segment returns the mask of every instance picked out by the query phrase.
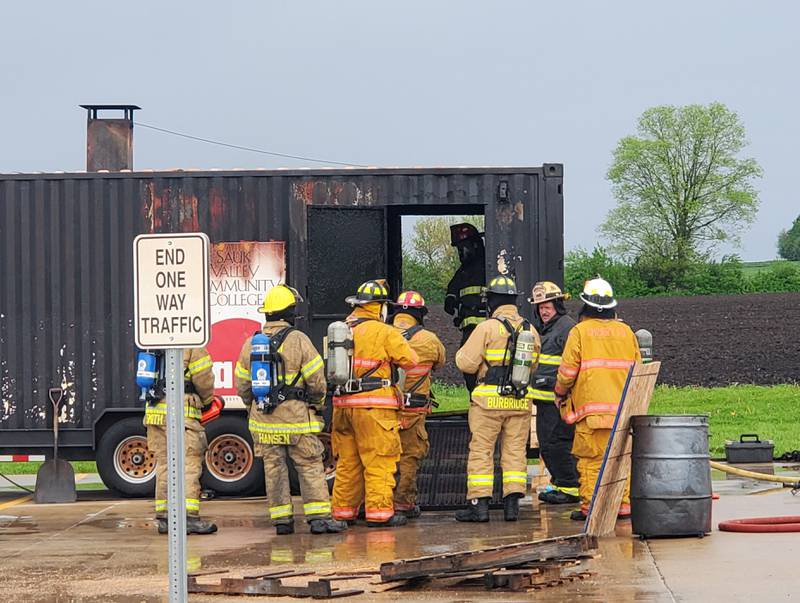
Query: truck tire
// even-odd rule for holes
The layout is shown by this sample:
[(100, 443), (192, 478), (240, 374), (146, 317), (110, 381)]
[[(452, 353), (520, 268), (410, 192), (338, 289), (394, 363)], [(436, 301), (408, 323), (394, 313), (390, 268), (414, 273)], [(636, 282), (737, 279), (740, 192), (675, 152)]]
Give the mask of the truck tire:
[(155, 489), (155, 468), (156, 464), (153, 454), (147, 450), (146, 429), (142, 423), (142, 417), (127, 417), (111, 424), (99, 438), (96, 456), (96, 464), (102, 481), (111, 490), (122, 497), (152, 497)]
[(254, 456), (252, 439), (247, 426), (247, 418), (231, 415), (224, 415), (205, 426), (208, 447), (205, 457), (205, 466), (201, 480), (203, 487), (223, 496), (235, 496), (258, 495), (264, 493), (264, 473), (262, 460)]

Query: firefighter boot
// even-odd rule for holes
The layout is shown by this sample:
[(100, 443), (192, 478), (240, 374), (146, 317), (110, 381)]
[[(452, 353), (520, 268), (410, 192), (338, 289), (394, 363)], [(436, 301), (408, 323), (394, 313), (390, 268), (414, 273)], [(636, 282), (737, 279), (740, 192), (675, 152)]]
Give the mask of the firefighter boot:
[(310, 521), (310, 532), (313, 534), (338, 533), (346, 530), (348, 526), (348, 522), (332, 519), (315, 519)]
[(159, 517), (156, 518), (157, 524), (157, 528), (158, 534), (168, 534), (168, 520), (165, 518)]
[(404, 515), (409, 519), (415, 519), (421, 517), (421, 509), (419, 505), (414, 505), (411, 509), (404, 511)]
[(289, 535), (294, 533), (294, 522), (288, 523), (278, 523), (275, 525), (276, 535)]
[(387, 527), (391, 528), (403, 526), (407, 524), (407, 519), (405, 515), (399, 513), (395, 513), (388, 521), (382, 522), (367, 521), (366, 526), (372, 528), (376, 528)]
[(520, 493), (512, 493), (503, 498), (504, 506), (504, 521), (517, 521), (519, 517), (519, 500), (523, 495)]
[(580, 500), (579, 496), (573, 495), (555, 488), (550, 490), (545, 491), (538, 494), (538, 499), (547, 504), (575, 504), (581, 501)]
[(186, 519), (186, 530), (187, 534), (212, 534), (217, 532), (217, 526), (215, 523), (201, 519), (200, 516), (188, 515)]
[(462, 522), (489, 522), (489, 497), (481, 497), (483, 498), (472, 499), (467, 508), (456, 511), (455, 516), (455, 520)]

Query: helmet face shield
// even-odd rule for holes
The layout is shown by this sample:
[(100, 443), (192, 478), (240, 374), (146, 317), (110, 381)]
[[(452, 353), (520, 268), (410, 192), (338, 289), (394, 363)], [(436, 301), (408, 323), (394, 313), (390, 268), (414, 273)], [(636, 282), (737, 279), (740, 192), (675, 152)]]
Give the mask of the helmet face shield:
[(482, 240), (478, 237), (475, 237), (459, 242), (455, 245), (458, 253), (461, 264), (467, 264), (478, 259), (480, 257), (483, 244)]

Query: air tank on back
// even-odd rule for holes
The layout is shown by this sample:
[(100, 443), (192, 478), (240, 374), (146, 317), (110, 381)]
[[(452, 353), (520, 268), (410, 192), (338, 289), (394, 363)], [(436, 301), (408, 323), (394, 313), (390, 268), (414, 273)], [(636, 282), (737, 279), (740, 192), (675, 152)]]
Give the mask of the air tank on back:
[(653, 337), (651, 333), (643, 328), (636, 331), (635, 335), (637, 339), (643, 363), (648, 363), (653, 361)]
[(352, 331), (346, 323), (341, 321), (336, 321), (329, 325), (327, 331), (327, 362), (326, 377), (329, 382), (338, 386), (345, 385), (351, 377), (351, 361), (353, 350), (353, 338)]
[(511, 376), (512, 385), (519, 391), (526, 390), (531, 380), (531, 375), (535, 352), (535, 336), (530, 330), (523, 330), (518, 333), (516, 340), (516, 345), (513, 354)]

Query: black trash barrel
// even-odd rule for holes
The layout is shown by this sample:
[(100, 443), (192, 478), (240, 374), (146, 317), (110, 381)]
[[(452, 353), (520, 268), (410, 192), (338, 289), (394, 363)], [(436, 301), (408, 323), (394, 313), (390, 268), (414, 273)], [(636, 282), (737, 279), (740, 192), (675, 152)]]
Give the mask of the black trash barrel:
[(659, 416), (646, 415), (631, 417), (631, 427), (633, 436), (631, 482), (632, 532), (645, 537), (703, 535), (711, 531), (712, 499), (708, 429), (708, 417), (695, 415)]

